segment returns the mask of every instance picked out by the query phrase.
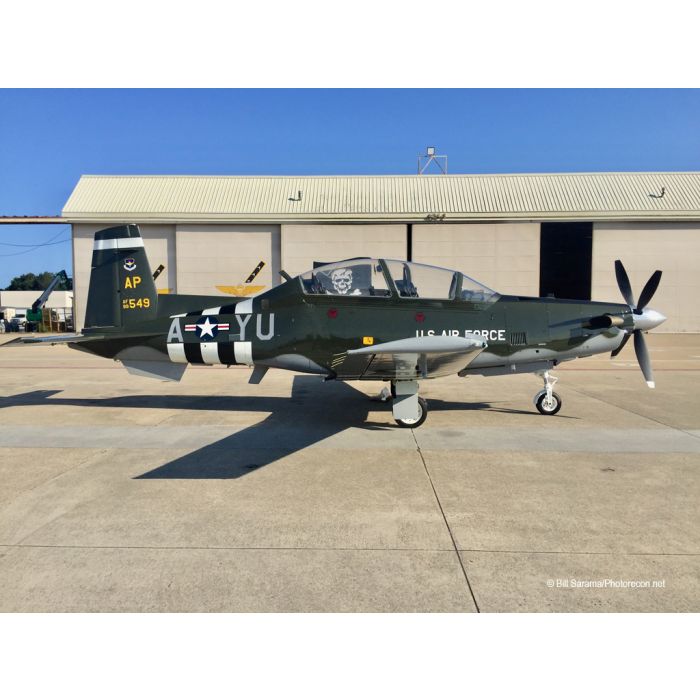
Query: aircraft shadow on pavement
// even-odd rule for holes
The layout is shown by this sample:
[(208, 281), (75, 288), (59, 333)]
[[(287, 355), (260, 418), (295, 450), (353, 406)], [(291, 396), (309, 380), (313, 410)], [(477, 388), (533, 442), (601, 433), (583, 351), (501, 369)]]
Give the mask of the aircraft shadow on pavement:
[[(233, 396), (134, 395), (100, 398), (77, 398), (54, 396), (61, 392), (54, 390), (41, 390), (0, 398), (0, 408), (18, 405), (50, 406), (65, 405), (82, 407), (143, 408), (153, 409), (262, 412), (268, 414), (262, 421), (234, 432), (228, 436), (141, 474), (135, 479), (235, 479), (353, 427), (365, 430), (402, 430), (394, 425), (390, 412), (390, 404), (373, 403), (366, 394), (343, 382), (321, 382), (318, 377), (298, 375), (293, 380), (291, 397)], [(529, 411), (495, 407), (488, 403), (447, 401), (432, 398), (429, 402), (430, 411), (453, 410), (486, 410), (519, 414), (533, 414)], [(369, 411), (385, 410), (386, 422), (368, 422)]]
[(235, 479), (339, 433), (350, 427), (372, 430), (391, 430), (390, 424), (369, 422), (367, 418), (372, 405), (366, 395), (343, 383), (322, 386), (320, 380), (314, 377), (296, 376), (293, 381), (291, 397), (219, 397), (222, 401), (221, 410), (258, 410), (270, 413), (261, 422), (237, 431), (226, 437), (140, 475), (137, 479)]

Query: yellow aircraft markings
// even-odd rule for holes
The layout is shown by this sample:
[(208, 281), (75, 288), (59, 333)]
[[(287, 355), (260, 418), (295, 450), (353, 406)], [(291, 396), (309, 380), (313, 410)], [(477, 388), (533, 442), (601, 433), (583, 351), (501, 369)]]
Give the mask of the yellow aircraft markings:
[(243, 297), (253, 295), (258, 293), (264, 289), (266, 285), (248, 285), (243, 284), (239, 285), (230, 286), (220, 285), (216, 285), (216, 288), (223, 293)]

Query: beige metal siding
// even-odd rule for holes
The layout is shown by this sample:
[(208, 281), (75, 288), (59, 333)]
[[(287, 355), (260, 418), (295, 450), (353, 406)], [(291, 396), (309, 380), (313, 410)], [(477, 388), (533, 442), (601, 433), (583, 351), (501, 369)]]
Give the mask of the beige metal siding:
[(659, 288), (650, 305), (668, 316), (668, 321), (659, 328), (659, 332), (698, 332), (700, 328), (700, 224), (666, 222), (662, 224), (639, 223), (635, 224), (613, 223), (595, 224), (593, 234), (592, 299), (608, 301), (622, 301), (614, 276), (614, 260), (620, 258), (628, 271), (635, 298), (639, 297), (644, 285), (654, 270), (661, 269), (663, 274)]
[(282, 268), (291, 275), (300, 274), (312, 268), (314, 261), (329, 262), (355, 257), (376, 257), (405, 259), (407, 250), (406, 225), (346, 225), (338, 224), (324, 225), (318, 224), (308, 225), (286, 224), (282, 226)]
[(220, 295), (225, 293), (218, 286), (232, 287), (243, 284), (247, 277), (262, 259), (266, 265), (252, 283), (269, 288), (273, 281), (276, 285), (279, 280), (279, 226), (270, 225), (266, 226), (228, 225), (217, 226), (193, 224), (178, 225), (176, 230), (177, 266), (177, 291), (183, 294)]
[(65, 206), (62, 215), (73, 221), (163, 221), (268, 220), (273, 221), (342, 219), (427, 221), (429, 216), (444, 216), (446, 220), (577, 219), (581, 220), (626, 219), (700, 218), (700, 173), (593, 173), (589, 174), (521, 174), (499, 175), (255, 177), (183, 176), (83, 176)]
[[(16, 290), (6, 291), (0, 290), (0, 308), (26, 309), (30, 309), (42, 292), (37, 291), (30, 291)], [(45, 309), (60, 308), (71, 308), (73, 300), (73, 291), (54, 291), (50, 293), (45, 305)]]

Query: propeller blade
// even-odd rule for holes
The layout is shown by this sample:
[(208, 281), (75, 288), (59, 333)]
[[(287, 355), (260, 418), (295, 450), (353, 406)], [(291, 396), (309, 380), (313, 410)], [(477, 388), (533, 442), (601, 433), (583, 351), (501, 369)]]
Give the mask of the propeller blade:
[(623, 349), (629, 340), (630, 338), (630, 334), (625, 334), (624, 338), (623, 338), (622, 342), (618, 348), (612, 351), (611, 356), (613, 358), (620, 354), (620, 353)]
[(641, 331), (634, 331), (634, 343), (635, 351), (639, 365), (641, 369), (647, 384), (651, 388), (655, 388), (655, 387), (649, 354), (646, 345), (644, 337)]
[(636, 307), (629, 279), (625, 269), (621, 261), (617, 259), (614, 264), (615, 266), (615, 273), (619, 289), (626, 303), (633, 309)]
[(646, 307), (650, 301), (657, 289), (663, 272), (657, 269), (651, 276), (647, 282), (639, 297), (637, 311), (640, 311)]

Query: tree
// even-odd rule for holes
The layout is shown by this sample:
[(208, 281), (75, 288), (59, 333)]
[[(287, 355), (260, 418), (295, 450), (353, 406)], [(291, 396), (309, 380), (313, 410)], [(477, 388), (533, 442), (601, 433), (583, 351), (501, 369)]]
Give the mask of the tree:
[[(46, 271), (38, 274), (30, 273), (26, 273), (13, 278), (5, 291), (41, 291), (46, 289), (57, 273), (53, 273)], [(72, 290), (72, 278), (67, 278), (59, 282), (55, 289), (56, 291), (68, 290)]]

